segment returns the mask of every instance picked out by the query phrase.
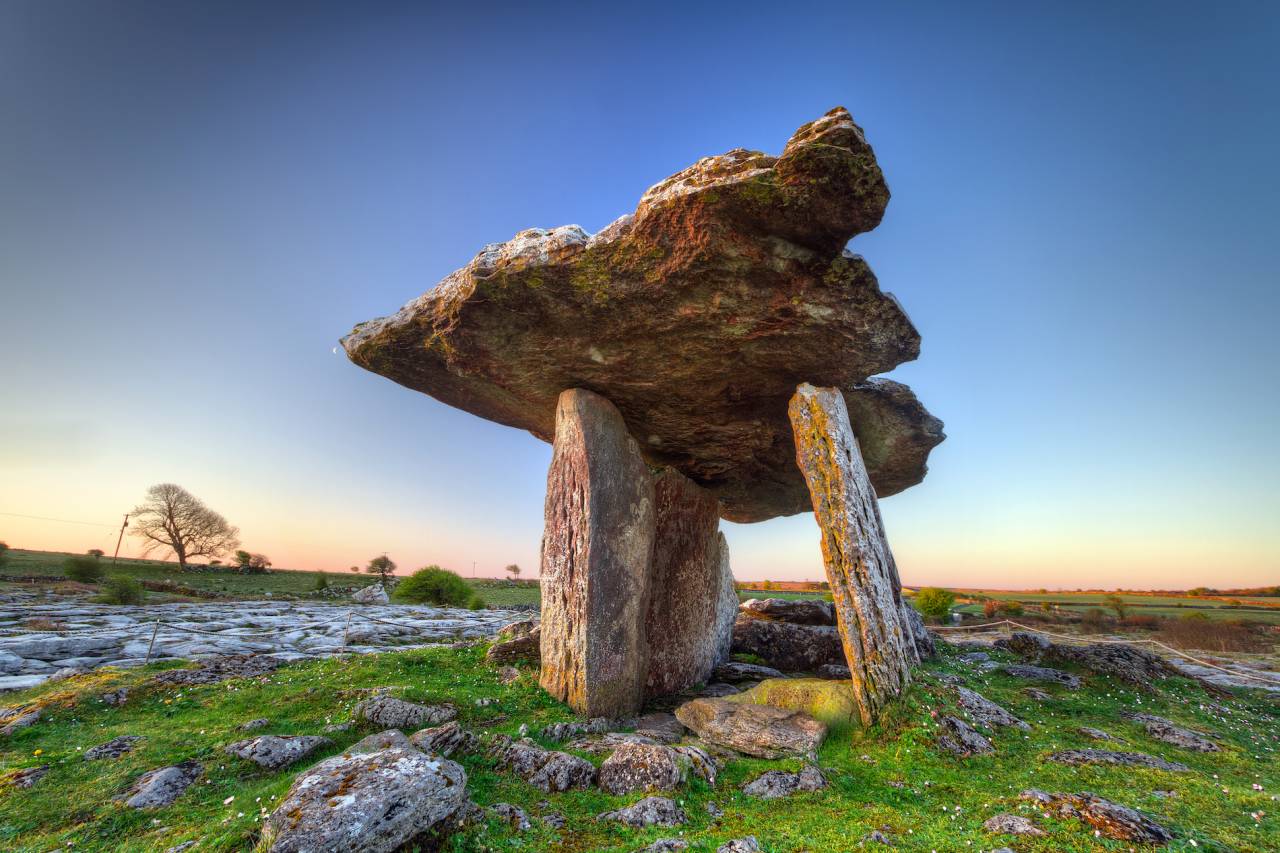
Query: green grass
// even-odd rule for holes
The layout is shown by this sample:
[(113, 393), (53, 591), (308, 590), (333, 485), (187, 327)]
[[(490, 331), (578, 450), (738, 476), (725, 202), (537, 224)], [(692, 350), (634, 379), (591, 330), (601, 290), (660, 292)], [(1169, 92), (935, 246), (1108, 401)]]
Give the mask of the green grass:
[[(737, 789), (765, 769), (797, 767), (795, 761), (732, 760), (715, 789), (699, 782), (677, 794), (691, 820), (681, 829), (630, 830), (594, 822), (594, 815), (640, 798), (608, 796), (596, 790), (548, 795), (502, 772), (481, 756), (463, 756), (471, 796), (482, 806), (504, 801), (522, 806), (534, 819), (534, 830), (518, 835), (492, 821), (451, 839), (448, 850), (461, 851), (635, 851), (655, 839), (682, 833), (696, 851), (709, 851), (730, 838), (752, 833), (771, 852), (851, 850), (865, 833), (884, 827), (899, 850), (987, 850), (1007, 844), (1021, 852), (1128, 850), (1128, 844), (1099, 839), (1075, 822), (1035, 817), (1049, 835), (1035, 840), (990, 836), (980, 824), (999, 811), (1021, 811), (1015, 796), (1026, 787), (1075, 792), (1087, 790), (1144, 810), (1179, 834), (1168, 850), (1275, 850), (1280, 812), (1270, 798), (1280, 787), (1277, 705), (1255, 694), (1231, 700), (1226, 722), (1216, 716), (1205, 694), (1190, 682), (1172, 678), (1146, 693), (1092, 676), (1076, 694), (1049, 686), (1054, 699), (1040, 703), (1024, 696), (1025, 683), (1002, 675), (976, 675), (950, 654), (922, 668), (912, 689), (875, 729), (833, 732), (818, 756), (832, 784), (828, 790), (772, 802), (749, 800)], [(0, 787), (0, 850), (156, 851), (187, 840), (202, 839), (200, 850), (242, 851), (256, 844), (259, 809), (270, 810), (302, 768), (351, 744), (368, 731), (337, 734), (334, 747), (274, 773), (223, 755), (222, 745), (245, 736), (235, 728), (249, 719), (267, 715), (273, 722), (260, 733), (309, 734), (348, 717), (351, 707), (372, 688), (389, 687), (407, 700), (454, 702), (466, 727), (514, 734), (522, 721), (534, 729), (572, 716), (538, 689), (532, 671), (507, 688), (483, 659), (483, 649), (434, 648), (296, 664), (263, 679), (178, 689), (145, 686), (148, 675), (163, 667), (97, 673), (7, 697), (10, 703), (39, 700), (48, 706), (43, 720), (0, 741), (0, 765), (6, 770), (50, 763), (52, 771), (30, 791)], [(943, 673), (963, 673), (970, 685), (1034, 724), (1030, 734), (1005, 729), (996, 733), (997, 755), (958, 760), (934, 748), (934, 713), (950, 710), (954, 693), (936, 679)], [(1191, 773), (1092, 767), (1072, 768), (1043, 761), (1055, 749), (1093, 745), (1074, 732), (1081, 724), (1102, 728), (1125, 740), (1124, 746), (1187, 763)], [(141, 814), (111, 801), (141, 772), (191, 757), (204, 761), (207, 776), (167, 809)], [(1153, 741), (1118, 711), (1137, 707), (1216, 733), (1225, 748), (1218, 754), (1190, 753)], [(84, 762), (80, 751), (124, 733), (147, 736), (138, 749), (117, 761)], [(106, 707), (92, 697), (120, 685), (130, 685), (130, 701), (122, 708)], [(554, 831), (536, 820), (547, 800), (569, 820), (565, 830)], [(726, 812), (717, 824), (704, 809), (712, 800)], [(1177, 790), (1174, 799), (1156, 799), (1154, 790)], [(481, 697), (500, 700), (482, 709), (473, 703)], [(1248, 813), (1267, 810), (1260, 825)]]

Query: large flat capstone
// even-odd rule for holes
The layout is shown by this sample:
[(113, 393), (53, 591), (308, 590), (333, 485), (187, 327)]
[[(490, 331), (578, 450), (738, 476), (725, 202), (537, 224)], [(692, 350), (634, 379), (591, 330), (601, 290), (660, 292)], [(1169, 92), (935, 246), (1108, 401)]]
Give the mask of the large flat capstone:
[(943, 439), (942, 423), (928, 414), (906, 385), (873, 377), (919, 355), (919, 336), (896, 300), (880, 288), (864, 259), (843, 250), (848, 239), (878, 225), (890, 195), (869, 144), (846, 110), (838, 108), (799, 129), (778, 157), (740, 149), (702, 160), (649, 189), (634, 211), (592, 236), (577, 226), (524, 230), (506, 243), (487, 245), (473, 260), (392, 316), (360, 324), (342, 343), (354, 363), (451, 405), (551, 441), (555, 438), (557, 401), (564, 388), (589, 388), (614, 402), (650, 465), (673, 467), (720, 498), (722, 518), (746, 523), (806, 511), (810, 502), (796, 459), (786, 403), (800, 381), (839, 388), (860, 441), (871, 483), (882, 498), (921, 481), (930, 449)]

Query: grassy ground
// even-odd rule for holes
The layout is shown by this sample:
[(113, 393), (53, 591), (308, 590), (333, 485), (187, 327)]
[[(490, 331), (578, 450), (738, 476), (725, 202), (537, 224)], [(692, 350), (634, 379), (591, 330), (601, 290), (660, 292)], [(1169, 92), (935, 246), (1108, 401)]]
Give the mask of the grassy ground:
[[(849, 851), (865, 833), (881, 828), (901, 850), (987, 850), (1007, 844), (1022, 852), (1125, 850), (1129, 845), (1098, 838), (1075, 822), (1035, 817), (1049, 835), (1027, 840), (989, 835), (980, 824), (998, 811), (1023, 811), (1015, 796), (1028, 786), (1064, 791), (1088, 790), (1149, 812), (1180, 836), (1168, 849), (1262, 851), (1280, 848), (1280, 809), (1271, 798), (1280, 788), (1280, 709), (1257, 695), (1225, 701), (1231, 710), (1225, 720), (1198, 686), (1176, 678), (1140, 692), (1094, 676), (1076, 693), (1048, 686), (1052, 701), (1033, 701), (1024, 694), (1026, 683), (1002, 675), (978, 674), (950, 654), (922, 668), (912, 690), (877, 727), (867, 731), (836, 731), (818, 756), (832, 783), (829, 790), (766, 803), (745, 798), (737, 788), (766, 769), (797, 767), (794, 761), (735, 760), (726, 767), (715, 790), (698, 782), (677, 795), (691, 819), (681, 831), (696, 851), (709, 851), (730, 838), (753, 833), (766, 851)], [(514, 733), (521, 722), (533, 728), (571, 718), (568, 710), (539, 691), (532, 671), (508, 688), (500, 685), (481, 648), (455, 650), (438, 648), (296, 664), (260, 680), (181, 688), (149, 687), (144, 680), (160, 666), (126, 672), (105, 671), (6, 697), (11, 704), (35, 700), (47, 706), (43, 720), (0, 741), (0, 766), (7, 770), (49, 763), (52, 771), (30, 791), (0, 787), (0, 848), (10, 851), (155, 851), (187, 840), (202, 839), (199, 850), (242, 851), (254, 846), (263, 810), (269, 811), (301, 769), (363, 737), (364, 730), (335, 735), (337, 744), (291, 768), (271, 773), (223, 754), (220, 747), (243, 736), (235, 727), (260, 715), (273, 721), (262, 733), (309, 734), (346, 719), (353, 704), (374, 687), (389, 687), (408, 700), (454, 702), (467, 728)], [(535, 817), (555, 809), (568, 818), (566, 829), (554, 831), (535, 819), (533, 830), (517, 835), (493, 821), (451, 839), (452, 851), (631, 851), (681, 830), (630, 830), (594, 822), (594, 814), (639, 800), (587, 791), (548, 795), (496, 770), (485, 757), (465, 756), (470, 792), (479, 805), (514, 802)], [(936, 678), (945, 673), (962, 674), (971, 686), (1033, 723), (1032, 732), (997, 731), (997, 754), (961, 761), (934, 747), (934, 713), (952, 708), (954, 693)], [(1074, 732), (1081, 724), (1102, 728), (1125, 740), (1123, 746), (1189, 764), (1191, 773), (1059, 765), (1043, 760), (1055, 748), (1097, 746)], [(190, 758), (203, 760), (207, 775), (172, 806), (153, 813), (137, 813), (110, 800), (144, 770)], [(1211, 732), (1225, 745), (1221, 754), (1192, 753), (1153, 741), (1118, 712), (1138, 707)], [(147, 736), (137, 750), (116, 761), (85, 762), (80, 751), (124, 733)], [(131, 688), (123, 708), (109, 708), (92, 697), (123, 684)], [(725, 811), (718, 823), (704, 809), (713, 800)], [(474, 700), (491, 696), (499, 703), (477, 708)], [(1176, 791), (1172, 798), (1157, 799), (1156, 790)]]

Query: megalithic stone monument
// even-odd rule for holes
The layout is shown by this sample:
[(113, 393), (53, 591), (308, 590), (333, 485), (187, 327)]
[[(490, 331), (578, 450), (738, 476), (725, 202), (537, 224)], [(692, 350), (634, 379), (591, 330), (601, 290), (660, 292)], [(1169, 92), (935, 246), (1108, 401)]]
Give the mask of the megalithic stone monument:
[[(877, 226), (890, 196), (872, 149), (848, 112), (840, 107), (798, 129), (778, 156), (741, 149), (703, 159), (648, 189), (634, 210), (592, 236), (576, 226), (524, 230), (505, 243), (487, 245), (473, 260), (395, 314), (358, 325), (342, 342), (354, 363), (486, 419), (525, 429), (556, 446), (549, 476), (542, 570), (544, 687), (585, 714), (635, 711), (646, 696), (675, 692), (703, 679), (727, 653), (734, 599), (726, 549), (717, 518), (751, 523), (818, 508), (825, 541), (851, 513), (879, 513), (874, 502), (922, 481), (929, 451), (943, 439), (942, 423), (927, 412), (907, 386), (876, 376), (919, 354), (919, 336), (893, 295), (882, 292), (866, 261), (843, 248), (852, 237)], [(905, 669), (929, 644), (915, 612), (902, 608), (897, 572), (886, 546), (873, 574), (841, 562), (843, 627), (849, 637), (869, 631), (870, 640), (847, 646), (851, 667), (873, 686), (865, 705), (869, 717), (906, 683)], [(836, 460), (805, 462), (787, 406), (803, 382), (828, 390), (824, 410), (843, 402), (848, 434), (856, 438), (862, 475)], [(834, 503), (812, 492), (816, 468), (859, 486)]]

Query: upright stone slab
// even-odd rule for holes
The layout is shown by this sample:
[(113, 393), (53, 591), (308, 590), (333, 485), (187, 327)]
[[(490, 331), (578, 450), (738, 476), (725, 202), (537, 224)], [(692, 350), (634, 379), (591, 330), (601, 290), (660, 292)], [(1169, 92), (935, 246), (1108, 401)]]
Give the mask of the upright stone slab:
[(605, 398), (584, 389), (568, 389), (558, 397), (552, 464), (549, 469), (541, 563), (541, 686), (586, 717), (618, 717), (636, 712), (642, 704), (647, 668), (647, 648), (644, 634), (655, 526), (654, 482), (618, 410)]
[(806, 383), (799, 386), (788, 407), (797, 449), (797, 462), (807, 482), (819, 527), (826, 571), (836, 605), (837, 620), (854, 687), (854, 695), (863, 724), (871, 724), (882, 707), (902, 692), (910, 680), (910, 665), (918, 656), (904, 613), (897, 570), (885, 535), (875, 492), (871, 485), (840, 389), (816, 388)]
[(646, 691), (650, 697), (675, 693), (707, 679), (716, 665), (728, 657), (738, 602), (729, 563), (727, 542), (718, 529), (720, 508), (718, 498), (673, 469), (665, 469), (655, 478), (656, 530), (646, 627), (650, 647)]

